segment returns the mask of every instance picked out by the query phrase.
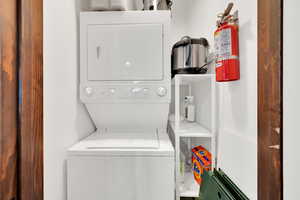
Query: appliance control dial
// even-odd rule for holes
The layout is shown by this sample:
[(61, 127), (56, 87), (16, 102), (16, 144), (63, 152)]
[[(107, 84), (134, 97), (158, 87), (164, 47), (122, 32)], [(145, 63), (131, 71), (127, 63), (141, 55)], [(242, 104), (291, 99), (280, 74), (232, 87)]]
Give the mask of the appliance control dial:
[(143, 90), (143, 94), (146, 95), (150, 94), (149, 93), (149, 88), (144, 88)]
[(167, 89), (164, 87), (159, 87), (157, 90), (157, 95), (161, 97), (164, 97), (167, 93)]
[(109, 88), (109, 92), (111, 95), (115, 94), (116, 90), (117, 89), (112, 88), (110, 90)]
[(88, 96), (92, 96), (94, 92), (92, 87), (86, 87), (85, 90), (86, 95)]
[(132, 88), (131, 91), (132, 94), (137, 94), (141, 92), (142, 88)]

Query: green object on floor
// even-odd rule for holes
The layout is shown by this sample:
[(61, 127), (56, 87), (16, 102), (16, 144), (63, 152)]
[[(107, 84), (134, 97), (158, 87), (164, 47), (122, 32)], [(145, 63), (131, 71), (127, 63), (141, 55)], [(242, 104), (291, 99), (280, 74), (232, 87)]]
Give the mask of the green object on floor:
[(204, 170), (203, 179), (202, 185), (201, 186), (199, 198), (195, 198), (198, 200), (250, 200), (246, 196), (229, 178), (222, 170), (218, 170), (210, 171), (208, 172)]

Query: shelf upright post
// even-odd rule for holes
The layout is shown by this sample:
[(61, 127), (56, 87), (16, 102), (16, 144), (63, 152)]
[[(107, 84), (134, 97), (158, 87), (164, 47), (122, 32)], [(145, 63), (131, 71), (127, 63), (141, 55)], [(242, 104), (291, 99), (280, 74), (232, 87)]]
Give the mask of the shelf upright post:
[(179, 129), (180, 117), (180, 88), (181, 80), (179, 76), (175, 76), (175, 129), (177, 130)]
[(175, 142), (175, 149), (176, 161), (175, 168), (176, 186), (176, 200), (180, 200), (180, 158), (180, 137), (176, 130), (178, 130), (180, 125), (180, 88), (181, 80), (179, 76), (175, 76), (175, 130), (173, 130), (174, 134)]
[(211, 113), (212, 111), (211, 118), (211, 132), (212, 136), (211, 141), (211, 152), (213, 156), (212, 157), (212, 168), (215, 168), (216, 166), (216, 146), (216, 140), (215, 142), (216, 136), (216, 80), (215, 76), (212, 76), (211, 79)]
[(180, 179), (181, 181), (180, 176), (180, 136), (174, 132), (175, 136), (175, 145), (176, 145), (175, 149), (176, 153), (175, 151), (176, 157), (175, 172), (176, 194), (176, 200), (180, 200)]

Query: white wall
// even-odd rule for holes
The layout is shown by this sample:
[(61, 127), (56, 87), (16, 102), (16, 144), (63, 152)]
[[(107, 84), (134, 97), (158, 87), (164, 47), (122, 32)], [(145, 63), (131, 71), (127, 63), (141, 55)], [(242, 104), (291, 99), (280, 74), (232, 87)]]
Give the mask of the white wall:
[(235, 2), (235, 9), (239, 9), (240, 27), (240, 52), (241, 74), (241, 80), (229, 83), (222, 83), (218, 84), (219, 88), (219, 102), (220, 112), (219, 123), (218, 166), (222, 168), (246, 194), (252, 200), (257, 199), (257, 1), (239, 1), (217, 0), (213, 1), (209, 0), (184, 0), (188, 7), (185, 16), (187, 31), (191, 37), (207, 37), (213, 50), (213, 34), (216, 28), (216, 15), (224, 10), (228, 2)]
[(186, 10), (188, 9), (188, 5), (185, 0), (175, 0), (172, 7), (172, 17), (171, 26), (172, 30), (171, 35), (171, 43), (174, 44), (179, 40), (180, 40), (182, 36), (184, 36), (188, 34), (187, 25), (187, 14)]
[(45, 200), (66, 200), (66, 177), (65, 168), (66, 150), (77, 141), (92, 131), (94, 127), (89, 120), (88, 114), (83, 106), (79, 103), (78, 94), (78, 47), (77, 39), (78, 39), (76, 19), (76, 9), (75, 0), (69, 0), (65, 1), (57, 0), (44, 0), (44, 151), (44, 170), (45, 174), (44, 179), (44, 192)]
[(221, 84), (220, 91), (220, 126), (219, 149), (219, 166), (223, 168), (228, 174), (235, 181), (251, 200), (257, 199), (257, 1), (235, 1), (236, 5), (239, 10), (240, 24), (240, 63), (241, 77), (240, 81), (226, 84)]
[(299, 61), (297, 60), (299, 51), (298, 49), (300, 45), (300, 30), (297, 18), (300, 6), (300, 1), (295, 1), (292, 0), (288, 1), (284, 1), (284, 51), (283, 49), (284, 54), (283, 61), (284, 59), (283, 72), (283, 143), (283, 155), (284, 163), (283, 161), (284, 173), (284, 200), (296, 200), (300, 198), (299, 182), (300, 178), (299, 169), (300, 164), (299, 147), (300, 136), (299, 125), (300, 101), (299, 78), (300, 70)]
[(241, 2), (237, 3), (240, 13), (240, 46), (241, 78), (240, 82), (224, 85), (221, 91), (222, 93), (220, 109), (221, 116), (220, 121), (220, 165), (228, 172), (250, 199), (257, 199), (257, 10), (256, 1), (243, 1), (243, 5)]

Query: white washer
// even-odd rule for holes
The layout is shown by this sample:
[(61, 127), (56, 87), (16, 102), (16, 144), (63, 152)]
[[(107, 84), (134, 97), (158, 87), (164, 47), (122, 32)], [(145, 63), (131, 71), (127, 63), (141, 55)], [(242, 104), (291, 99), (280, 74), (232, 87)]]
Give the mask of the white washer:
[(82, 12), (80, 18), (80, 99), (85, 105), (97, 129), (95, 133), (71, 147), (68, 152), (67, 166), (68, 186), (68, 200), (174, 200), (175, 196), (174, 155), (174, 150), (167, 134), (167, 124), (171, 94), (171, 76), (170, 57), (171, 47), (169, 43), (170, 19), (170, 11), (162, 11), (150, 12), (144, 11), (125, 12)]
[(107, 136), (100, 134), (94, 134), (71, 148), (68, 163), (68, 198), (72, 200), (117, 200), (121, 199), (130, 200), (174, 200), (174, 155), (173, 148), (166, 133), (161, 133), (157, 135), (129, 134), (124, 135), (114, 134)]

